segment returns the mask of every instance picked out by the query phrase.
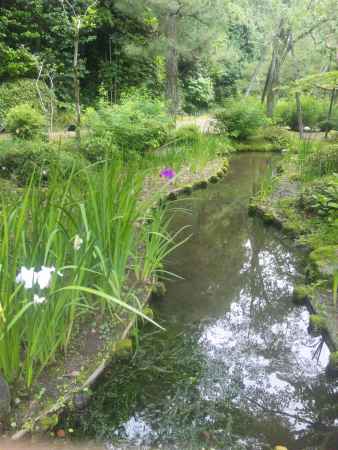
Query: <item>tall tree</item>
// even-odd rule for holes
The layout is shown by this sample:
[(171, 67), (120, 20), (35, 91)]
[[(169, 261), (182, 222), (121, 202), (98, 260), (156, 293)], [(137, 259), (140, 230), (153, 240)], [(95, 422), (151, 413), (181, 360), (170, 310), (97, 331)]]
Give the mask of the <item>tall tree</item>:
[(98, 1), (92, 0), (79, 5), (78, 2), (70, 0), (60, 0), (63, 8), (65, 20), (72, 32), (73, 38), (73, 66), (74, 88), (74, 96), (76, 115), (76, 136), (78, 143), (80, 142), (81, 132), (80, 130), (81, 126), (81, 112), (80, 89), (80, 59), (79, 54), (80, 34), (83, 29), (93, 28), (95, 24), (95, 17), (96, 11), (95, 7)]
[(220, 45), (220, 36), (225, 34), (224, 28), (227, 0), (138, 0), (134, 1), (126, 0), (119, 3), (120, 7), (125, 11), (144, 16), (144, 20), (152, 20), (156, 31), (156, 40), (153, 44), (157, 51), (164, 55), (165, 59), (166, 81), (166, 91), (169, 112), (175, 116), (179, 105), (178, 83), (179, 79), (179, 60), (183, 58), (190, 58), (201, 59), (206, 55), (210, 56), (215, 53), (216, 47)]

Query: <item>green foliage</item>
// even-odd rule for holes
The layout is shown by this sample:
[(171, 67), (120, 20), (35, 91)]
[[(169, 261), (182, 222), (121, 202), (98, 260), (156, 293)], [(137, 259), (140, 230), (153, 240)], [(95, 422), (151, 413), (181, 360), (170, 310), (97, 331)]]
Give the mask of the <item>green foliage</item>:
[(39, 141), (32, 141), (23, 143), (19, 142), (3, 141), (0, 146), (0, 173), (1, 177), (10, 179), (21, 185), (26, 184), (34, 172), (43, 182), (47, 182), (51, 174), (56, 171), (64, 178), (69, 177), (73, 169), (79, 169), (84, 166), (84, 161), (76, 154), (65, 150), (57, 144), (49, 144)]
[(122, 151), (135, 151), (142, 154), (146, 151), (160, 147), (167, 139), (172, 124), (171, 120), (166, 113), (164, 103), (159, 100), (153, 99), (145, 93), (135, 91), (123, 97), (121, 104), (112, 106), (105, 103), (101, 102), (97, 110), (90, 108), (86, 112), (85, 122), (91, 136), (109, 137), (114, 144)]
[(223, 109), (216, 114), (217, 126), (218, 130), (222, 133), (227, 133), (232, 137), (239, 140), (245, 140), (254, 135), (260, 127), (268, 125), (269, 121), (264, 112), (263, 107), (257, 98), (236, 98), (226, 101)]
[(199, 73), (197, 77), (187, 79), (184, 83), (184, 89), (185, 99), (184, 110), (188, 113), (204, 110), (208, 109), (212, 104), (214, 102), (215, 96), (213, 84), (211, 78), (203, 75)]
[(294, 303), (298, 305), (302, 305), (313, 296), (313, 291), (311, 287), (303, 285), (298, 285), (294, 287), (293, 295), (293, 299)]
[[(58, 351), (67, 347), (78, 323), (85, 318), (89, 320), (99, 312), (112, 320), (123, 311), (153, 321), (143, 313), (135, 291), (128, 287), (128, 277), (137, 275), (141, 283), (150, 281), (142, 276), (151, 277), (161, 263), (161, 259), (170, 252), (169, 237), (160, 234), (161, 222), (165, 216), (165, 209), (152, 222), (151, 229), (143, 228), (141, 234), (135, 224), (153, 218), (146, 204), (138, 201), (144, 174), (125, 167), (121, 161), (83, 168), (81, 177), (73, 170), (65, 182), (56, 172), (51, 176), (52, 182), (42, 189), (33, 179), (15, 205), (8, 204), (6, 194), (2, 199), (2, 213), (0, 219), (0, 254), (1, 258), (0, 289), (2, 293), (0, 312), (0, 369), (10, 383), (21, 375), (29, 387), (48, 363), (54, 359)], [(38, 285), (36, 281), (29, 287), (16, 278), (23, 266), (38, 271), (44, 266), (53, 268), (48, 286)], [(139, 253), (148, 246), (149, 250)], [(33, 280), (38, 280), (35, 274)]]
[(201, 132), (199, 127), (195, 125), (187, 125), (177, 128), (179, 129), (174, 130), (172, 134), (172, 138), (181, 144), (187, 144), (185, 145), (193, 144), (197, 142), (201, 139)]
[(311, 314), (310, 317), (310, 326), (312, 330), (316, 333), (321, 333), (327, 331), (327, 323), (325, 317), (321, 316), (323, 315), (315, 314)]
[(28, 140), (42, 135), (45, 127), (46, 123), (44, 116), (38, 111), (34, 109), (28, 104), (21, 104), (10, 109), (6, 116), (5, 121), (5, 126), (7, 131), (14, 137)]
[(304, 180), (311, 180), (317, 177), (338, 173), (338, 145), (334, 144), (329, 146), (314, 142), (308, 141), (302, 141), (300, 144), (298, 154), (298, 163), (300, 176)]
[(338, 370), (338, 351), (334, 351), (336, 352), (331, 352), (330, 357), (330, 366), (335, 369)]
[[(105, 160), (110, 159), (119, 158), (119, 152), (117, 147), (111, 134), (107, 133), (102, 135), (92, 135), (81, 140), (81, 153), (89, 162), (94, 163)], [(130, 160), (130, 154), (129, 157)]]
[[(27, 104), (29, 105), (38, 111), (42, 112), (38, 93), (35, 80), (25, 79), (26, 78), (15, 81), (11, 81), (0, 84), (0, 129), (4, 127), (5, 117), (10, 109), (19, 104)], [(53, 95), (47, 86), (44, 82), (39, 82), (38, 86), (42, 96), (45, 105), (49, 105), (50, 100), (53, 99)]]
[[(311, 96), (307, 95), (301, 97), (302, 113), (304, 126), (312, 128), (320, 128), (327, 122), (328, 106), (329, 106), (327, 101)], [(281, 99), (276, 107), (275, 118), (276, 123), (280, 125), (288, 126), (293, 130), (298, 130), (298, 123), (296, 103), (294, 98)], [(331, 122), (334, 129), (338, 126), (338, 112), (334, 114)]]
[(325, 132), (333, 130), (338, 130), (338, 114), (336, 119), (329, 119), (331, 120), (326, 119), (318, 123), (318, 128), (319, 126), (320, 131)]
[(315, 181), (308, 186), (306, 186), (300, 198), (300, 206), (306, 211), (321, 216), (328, 216), (332, 215), (332, 218), (338, 214), (338, 183), (335, 177), (327, 177)]
[(262, 137), (265, 141), (274, 145), (276, 150), (278, 148), (279, 150), (286, 149), (290, 146), (290, 135), (287, 131), (275, 126), (271, 126), (269, 127), (265, 127), (260, 130), (259, 129), (258, 136)]
[(27, 49), (23, 47), (14, 49), (0, 42), (0, 58), (1, 62), (0, 71), (0, 78), (4, 78), (6, 79), (11, 78), (28, 76), (33, 74), (36, 68), (36, 62), (33, 56)]

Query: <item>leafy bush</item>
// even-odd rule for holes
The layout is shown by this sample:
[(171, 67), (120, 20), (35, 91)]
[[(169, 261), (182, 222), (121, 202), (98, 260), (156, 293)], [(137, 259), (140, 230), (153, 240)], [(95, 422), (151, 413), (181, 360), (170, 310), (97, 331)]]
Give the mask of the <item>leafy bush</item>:
[(69, 126), (73, 126), (76, 122), (76, 118), (75, 111), (73, 105), (68, 104), (64, 104), (61, 106), (63, 107), (58, 110), (56, 117), (56, 127), (60, 129), (64, 129), (67, 130)]
[(82, 140), (81, 147), (81, 153), (89, 162), (94, 163), (105, 160), (117, 158), (119, 156), (117, 147), (114, 143), (111, 135), (107, 134), (102, 136), (91, 136), (87, 138)]
[(288, 148), (290, 144), (290, 135), (287, 131), (277, 127), (273, 126), (269, 127), (265, 127), (260, 131), (259, 136), (265, 141), (272, 144), (277, 148), (282, 149)]
[(310, 153), (305, 163), (306, 167), (305, 169), (310, 172), (313, 177), (318, 177), (328, 175), (330, 175), (334, 173), (338, 173), (338, 145), (332, 145), (328, 147), (321, 146)]
[[(36, 81), (31, 79), (21, 79), (16, 81), (3, 82), (0, 86), (0, 129), (4, 127), (5, 117), (11, 108), (19, 104), (28, 104), (42, 113), (41, 105), (36, 85)], [(49, 104), (51, 99), (55, 102), (53, 94), (44, 82), (40, 81), (38, 85), (45, 105)]]
[(300, 198), (300, 206), (305, 210), (312, 213), (322, 216), (326, 216), (332, 213), (335, 215), (338, 214), (338, 185), (337, 181), (333, 178), (325, 178), (317, 181), (306, 187)]
[(199, 127), (195, 125), (186, 125), (174, 130), (173, 135), (172, 137), (178, 142), (176, 143), (181, 143), (189, 145), (189, 144), (193, 144), (200, 140), (201, 136), (201, 132)]
[(74, 168), (78, 169), (84, 166), (84, 160), (75, 153), (63, 150), (56, 144), (53, 145), (42, 142), (36, 142), (32, 141), (24, 143), (6, 142), (1, 143), (0, 152), (0, 175), (4, 178), (11, 179), (20, 185), (24, 185), (31, 177), (34, 172), (45, 181), (47, 182), (50, 173), (56, 171), (63, 177), (67, 178)]
[(223, 133), (227, 133), (232, 137), (240, 140), (244, 140), (254, 135), (259, 128), (267, 125), (269, 121), (264, 112), (263, 106), (261, 104), (256, 98), (238, 98), (230, 99), (225, 102), (224, 109), (216, 114), (216, 126), (219, 131)]
[[(321, 127), (321, 124), (327, 123), (328, 102), (311, 96), (302, 96), (301, 99), (303, 119), (304, 125), (313, 128)], [(275, 117), (276, 123), (280, 125), (288, 126), (293, 130), (298, 130), (298, 124), (296, 103), (294, 99), (291, 98), (282, 100), (277, 104)], [(334, 113), (332, 120), (332, 124), (335, 128), (338, 124), (338, 113)]]
[(336, 120), (334, 119), (328, 120), (326, 119), (322, 121), (318, 124), (320, 131), (324, 132), (334, 130), (338, 130), (338, 116)]
[(172, 124), (171, 120), (166, 113), (164, 103), (159, 100), (153, 99), (148, 95), (144, 93), (135, 92), (122, 98), (122, 104), (111, 106), (103, 102), (100, 103), (98, 109), (89, 108), (85, 116), (85, 122), (91, 136), (110, 136), (114, 144), (122, 151), (136, 151), (142, 154), (147, 150), (155, 149), (162, 145), (167, 139)]
[(7, 131), (11, 133), (15, 137), (23, 139), (31, 139), (37, 136), (42, 134), (46, 123), (43, 115), (38, 111), (34, 109), (28, 104), (21, 104), (10, 109), (5, 119), (5, 124)]
[(191, 78), (185, 81), (184, 86), (185, 97), (185, 101), (184, 110), (188, 113), (190, 113), (206, 109), (212, 104), (215, 98), (215, 95), (212, 81), (210, 77), (199, 74), (197, 77)]

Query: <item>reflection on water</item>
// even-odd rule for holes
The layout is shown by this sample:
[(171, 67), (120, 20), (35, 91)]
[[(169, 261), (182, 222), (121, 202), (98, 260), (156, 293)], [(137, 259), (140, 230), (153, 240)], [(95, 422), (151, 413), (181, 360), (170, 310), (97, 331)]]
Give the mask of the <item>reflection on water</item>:
[(88, 411), (73, 419), (81, 434), (104, 440), (110, 449), (135, 448), (197, 449), (206, 448), (233, 449), (269, 449), (280, 442), (290, 449), (320, 449), (333, 450), (338, 448), (337, 417), (338, 387), (324, 375), (330, 352), (321, 337), (311, 337), (307, 331), (309, 314), (305, 308), (294, 308), (291, 298), (293, 283), (298, 276), (296, 256), (278, 234), (247, 215), (247, 205), (270, 161), (266, 155), (244, 155), (233, 160), (231, 172), (223, 183), (197, 194), (183, 205), (191, 209), (191, 214), (180, 213), (175, 221), (175, 227), (190, 224), (193, 238), (170, 257), (167, 269), (185, 277), (168, 283), (168, 292), (164, 300), (154, 305), (157, 317), (168, 330), (164, 333), (147, 328), (140, 338), (140, 347), (133, 360), (115, 365), (105, 377), (104, 383), (97, 391)]

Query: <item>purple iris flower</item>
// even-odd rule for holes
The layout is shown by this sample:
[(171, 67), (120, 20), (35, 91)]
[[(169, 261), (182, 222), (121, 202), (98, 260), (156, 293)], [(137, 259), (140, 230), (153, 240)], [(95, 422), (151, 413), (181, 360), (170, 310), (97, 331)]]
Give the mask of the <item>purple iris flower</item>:
[(174, 170), (169, 168), (165, 168), (160, 172), (160, 176), (163, 178), (166, 178), (168, 180), (172, 180), (176, 175), (176, 174)]

